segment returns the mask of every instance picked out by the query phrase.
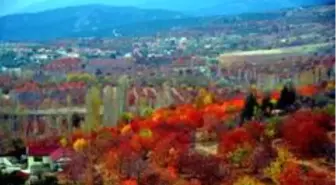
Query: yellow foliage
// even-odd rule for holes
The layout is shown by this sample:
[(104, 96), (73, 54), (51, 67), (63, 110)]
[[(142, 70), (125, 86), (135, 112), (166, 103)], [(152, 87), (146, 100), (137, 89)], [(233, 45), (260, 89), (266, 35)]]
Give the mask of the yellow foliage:
[(213, 103), (213, 97), (209, 92), (204, 98), (203, 103), (204, 101), (204, 105), (208, 105), (212, 103)]
[(277, 150), (278, 155), (276, 159), (271, 163), (269, 167), (267, 167), (264, 171), (264, 175), (269, 178), (273, 180), (272, 181), (278, 185), (280, 184), (279, 179), (279, 177), (282, 171), (284, 166), (289, 160), (294, 159), (294, 156), (285, 148), (278, 148), (278, 152)]
[(88, 73), (69, 73), (66, 78), (68, 82), (84, 81), (86, 82), (90, 81), (94, 81), (97, 79), (94, 76)]
[(327, 89), (330, 90), (336, 89), (335, 88), (335, 82), (333, 81), (329, 81), (327, 85)]
[(129, 124), (125, 126), (121, 129), (121, 134), (123, 135), (131, 131), (131, 126)]
[(175, 183), (174, 181), (173, 185), (188, 185), (189, 184), (188, 181), (184, 180), (185, 179), (182, 178), (178, 179)]
[(252, 89), (250, 90), (257, 90), (257, 86), (254, 84), (252, 84), (250, 88)]
[(122, 118), (125, 120), (132, 120), (134, 116), (131, 112), (125, 112), (122, 114)]
[(199, 91), (198, 96), (205, 96), (207, 94), (207, 90), (205, 88), (201, 88)]
[(102, 104), (101, 96), (100, 91), (97, 87), (92, 87), (87, 94), (86, 98), (86, 102), (87, 112), (85, 121), (85, 127), (86, 131), (90, 131), (100, 126), (102, 122), (102, 119), (100, 113), (100, 108)]
[(230, 160), (233, 164), (241, 166), (241, 165), (246, 164), (248, 157), (251, 153), (252, 149), (250, 146), (247, 145), (245, 146), (237, 148), (235, 151), (227, 153), (227, 158), (230, 159)]
[(62, 147), (66, 147), (68, 143), (66, 138), (64, 136), (60, 141), (60, 143)]
[(271, 99), (271, 103), (274, 105), (278, 104), (277, 103), (277, 100), (275, 99)]
[(153, 135), (152, 131), (149, 129), (141, 129), (139, 133), (139, 136), (145, 138), (151, 138)]
[(252, 177), (248, 176), (245, 176), (240, 178), (232, 185), (263, 185), (265, 184)]
[(82, 151), (87, 145), (88, 144), (86, 140), (82, 138), (80, 139), (78, 139), (74, 142), (73, 147), (76, 152)]
[(199, 91), (198, 95), (196, 99), (196, 106), (199, 107), (206, 105), (212, 104), (213, 102), (213, 94), (207, 91), (207, 90), (203, 88), (202, 87)]

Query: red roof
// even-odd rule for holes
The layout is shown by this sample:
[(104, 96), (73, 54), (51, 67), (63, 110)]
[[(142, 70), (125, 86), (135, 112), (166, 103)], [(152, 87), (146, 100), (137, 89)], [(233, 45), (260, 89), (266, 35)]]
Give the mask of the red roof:
[(61, 90), (65, 90), (78, 89), (85, 88), (86, 86), (84, 82), (64, 82), (66, 83), (62, 83), (58, 85), (57, 84), (57, 89), (63, 91)]
[(44, 70), (52, 71), (59, 70), (70, 70), (78, 68), (81, 62), (82, 61), (78, 58), (62, 58), (53, 61), (45, 66), (44, 65)]
[(180, 67), (192, 65), (203, 65), (205, 64), (205, 60), (199, 57), (187, 56), (185, 57), (181, 57), (177, 59), (178, 60), (172, 62), (171, 66), (174, 67)]
[(63, 148), (58, 148), (58, 149), (51, 153), (50, 156), (51, 160), (56, 161), (62, 158), (63, 157), (70, 157), (73, 153), (73, 151), (69, 149)]
[(28, 82), (24, 84), (20, 87), (18, 87), (14, 90), (17, 92), (25, 92), (38, 91), (40, 89), (37, 83), (32, 82)]
[(120, 59), (96, 59), (91, 61), (90, 61), (89, 65), (91, 66), (102, 67), (106, 66), (113, 67), (125, 67), (125, 66), (127, 67), (132, 65), (132, 62), (128, 61), (130, 60)]
[(31, 156), (49, 156), (52, 152), (56, 151), (59, 147), (58, 145), (55, 145), (51, 146), (32, 146), (28, 147), (28, 155)]
[(9, 84), (11, 82), (11, 78), (8, 76), (0, 76), (0, 84)]

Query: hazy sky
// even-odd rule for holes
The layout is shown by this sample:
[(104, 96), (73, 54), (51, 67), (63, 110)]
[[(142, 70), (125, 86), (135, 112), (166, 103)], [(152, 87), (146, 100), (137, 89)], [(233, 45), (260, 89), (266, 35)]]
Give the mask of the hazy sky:
[[(95, 2), (95, 0), (0, 0), (0, 14), (14, 13), (20, 12), (23, 10), (29, 9), (29, 6), (38, 6), (52, 8), (54, 6), (66, 4), (73, 5), (91, 3)], [(134, 0), (97, 0), (98, 3), (105, 2), (109, 4), (122, 6), (123, 5), (127, 5), (130, 3), (134, 3)]]
[[(0, 0), (0, 14), (16, 13), (24, 11), (24, 12), (32, 10), (33, 11), (37, 10), (55, 8), (67, 6), (72, 6), (84, 4), (91, 4), (95, 3), (100, 4), (105, 4), (119, 6), (136, 6), (144, 8), (146, 7), (151, 8), (161, 8), (168, 7), (168, 9), (175, 7), (178, 9), (183, 9), (184, 6), (188, 6), (187, 9), (191, 8), (190, 5), (191, 2), (195, 2), (195, 6), (192, 8), (200, 8), (204, 6), (212, 6), (227, 0)], [(247, 0), (245, 1), (251, 1)]]
[(40, 2), (44, 0), (0, 0), (0, 13), (3, 14), (9, 12), (16, 11), (16, 10), (24, 7), (30, 5), (30, 4)]

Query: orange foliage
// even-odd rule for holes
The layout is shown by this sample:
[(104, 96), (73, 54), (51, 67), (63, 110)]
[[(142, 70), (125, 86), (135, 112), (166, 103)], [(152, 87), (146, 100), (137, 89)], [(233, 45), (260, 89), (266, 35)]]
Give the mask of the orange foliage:
[(122, 181), (121, 185), (138, 185), (137, 181), (133, 179), (128, 179), (130, 180), (126, 180)]
[(305, 86), (299, 87), (297, 90), (300, 95), (305, 96), (312, 96), (318, 92), (318, 88), (314, 85), (307, 85)]

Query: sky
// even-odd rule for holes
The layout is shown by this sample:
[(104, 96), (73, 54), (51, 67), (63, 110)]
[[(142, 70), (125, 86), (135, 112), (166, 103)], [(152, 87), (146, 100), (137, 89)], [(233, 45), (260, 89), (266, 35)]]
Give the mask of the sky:
[(222, 7), (228, 4), (232, 7), (241, 7), (248, 4), (247, 10), (248, 8), (254, 9), (250, 6), (261, 6), (265, 3), (269, 5), (273, 2), (273, 7), (278, 5), (283, 7), (310, 2), (322, 2), (331, 1), (335, 2), (335, 0), (0, 0), (0, 15), (4, 15), (8, 14), (28, 12), (36, 12), (56, 8), (69, 6), (73, 6), (87, 4), (105, 4), (117, 6), (134, 6), (142, 8), (156, 8), (173, 10), (180, 11), (190, 11), (194, 10), (210, 8), (218, 6)]
[(118, 6), (128, 6), (135, 5), (136, 7), (137, 2), (142, 2), (146, 3), (147, 0), (0, 0), (0, 14), (17, 13), (21, 13), (19, 12), (26, 11), (31, 7), (36, 8), (34, 7), (38, 7), (42, 9), (47, 8), (45, 9), (53, 8), (59, 6), (67, 5), (74, 6), (84, 4), (90, 4), (94, 3), (103, 4), (108, 4)]

